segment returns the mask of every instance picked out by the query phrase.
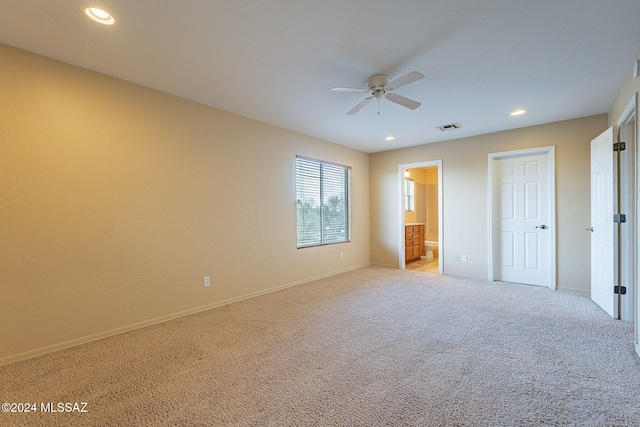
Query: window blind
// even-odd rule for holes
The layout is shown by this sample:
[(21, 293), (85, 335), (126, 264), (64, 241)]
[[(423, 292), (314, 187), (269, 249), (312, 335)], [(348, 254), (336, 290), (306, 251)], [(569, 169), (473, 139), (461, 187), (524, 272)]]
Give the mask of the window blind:
[(350, 202), (351, 194), (350, 175), (351, 169), (350, 167), (297, 156), (296, 161), (296, 202), (297, 224), (297, 248), (351, 241), (351, 215)]

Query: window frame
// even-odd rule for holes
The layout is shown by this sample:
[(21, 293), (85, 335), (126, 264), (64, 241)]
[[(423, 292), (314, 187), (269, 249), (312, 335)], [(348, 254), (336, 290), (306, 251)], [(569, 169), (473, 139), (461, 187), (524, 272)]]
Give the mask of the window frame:
[[(405, 178), (405, 212), (415, 212), (415, 181), (409, 178)], [(411, 185), (408, 184), (411, 183)]]
[[(344, 165), (336, 163), (298, 155), (295, 157), (295, 171), (294, 175), (295, 185), (296, 215), (296, 247), (299, 249), (351, 242), (352, 224), (351, 206), (352, 202), (351, 190), (352, 186), (351, 179), (351, 166)], [(311, 181), (317, 178), (317, 194), (320, 202), (316, 205), (312, 206), (311, 209), (318, 210), (319, 222), (317, 229), (318, 239), (306, 243), (301, 239), (300, 206), (305, 203), (301, 200), (301, 191), (306, 190), (301, 186), (312, 187), (309, 183), (302, 180), (307, 177), (301, 175), (302, 166), (310, 167), (317, 166), (320, 174), (316, 177), (311, 177)], [(327, 187), (344, 186), (340, 194), (345, 199), (340, 201), (343, 214), (343, 222), (337, 222), (345, 227), (337, 234), (344, 234), (344, 239), (337, 241), (333, 239), (336, 235), (331, 233), (334, 231), (323, 225), (330, 221), (329, 215), (337, 213), (328, 211), (329, 206), (327, 202), (336, 195), (326, 195)], [(343, 179), (328, 179), (326, 174), (337, 176), (336, 171), (343, 175)], [(307, 203), (307, 208), (311, 207)]]

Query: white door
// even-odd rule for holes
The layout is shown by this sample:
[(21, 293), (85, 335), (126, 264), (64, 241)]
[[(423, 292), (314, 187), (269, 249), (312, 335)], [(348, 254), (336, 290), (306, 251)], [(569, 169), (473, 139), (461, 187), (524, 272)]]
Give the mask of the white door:
[(500, 279), (506, 281), (551, 287), (550, 278), (551, 263), (550, 234), (554, 232), (551, 228), (550, 187), (548, 154), (503, 159), (499, 161), (500, 187), (499, 191), (500, 203)]
[(617, 199), (615, 189), (616, 184), (615, 179), (613, 143), (614, 137), (614, 129), (612, 126), (596, 138), (591, 143), (591, 299), (610, 315), (614, 318), (618, 318), (618, 299), (613, 290), (617, 279), (616, 271), (617, 239), (614, 220), (614, 211), (616, 207)]

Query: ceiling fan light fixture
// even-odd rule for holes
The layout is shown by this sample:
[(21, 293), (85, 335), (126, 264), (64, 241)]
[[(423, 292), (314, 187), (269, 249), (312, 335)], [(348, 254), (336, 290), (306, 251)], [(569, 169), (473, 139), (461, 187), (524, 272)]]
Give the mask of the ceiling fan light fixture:
[(94, 7), (85, 7), (84, 11), (87, 17), (88, 17), (94, 21), (106, 25), (112, 25), (116, 22), (114, 16), (110, 13), (100, 8)]

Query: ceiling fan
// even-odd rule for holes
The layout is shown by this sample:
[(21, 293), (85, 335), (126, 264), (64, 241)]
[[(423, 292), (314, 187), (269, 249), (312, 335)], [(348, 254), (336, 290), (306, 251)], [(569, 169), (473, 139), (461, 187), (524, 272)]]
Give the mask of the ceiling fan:
[(384, 97), (388, 100), (415, 111), (422, 103), (391, 92), (393, 90), (424, 78), (425, 76), (419, 72), (414, 71), (392, 81), (388, 75), (382, 74), (377, 74), (370, 76), (367, 80), (367, 88), (334, 87), (330, 90), (334, 91), (355, 92), (360, 92), (364, 93), (368, 92), (372, 95), (366, 98), (346, 113), (348, 115), (352, 115), (358, 112), (374, 98), (378, 100), (378, 114), (380, 114), (379, 109), (380, 98)]

